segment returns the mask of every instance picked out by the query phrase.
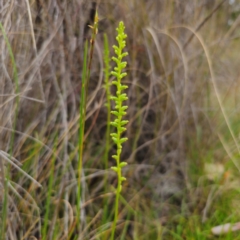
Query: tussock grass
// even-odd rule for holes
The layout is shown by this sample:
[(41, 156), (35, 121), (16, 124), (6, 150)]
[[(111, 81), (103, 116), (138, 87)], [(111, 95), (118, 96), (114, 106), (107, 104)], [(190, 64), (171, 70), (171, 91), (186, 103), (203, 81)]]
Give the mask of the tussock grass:
[[(109, 239), (114, 215), (114, 190), (117, 185), (117, 178), (110, 168), (115, 165), (115, 160), (110, 157), (117, 151), (109, 139), (110, 125), (109, 111), (113, 104), (108, 97), (115, 91), (105, 83), (114, 80), (108, 74), (114, 63), (106, 59), (113, 54), (111, 46), (115, 43), (115, 30), (120, 20), (125, 22), (127, 36), (127, 76), (123, 79), (128, 97), (127, 127), (126, 134), (128, 141), (123, 147), (121, 159), (129, 163), (122, 171), (128, 180), (123, 183), (119, 204), (118, 219), (114, 239), (215, 239), (210, 230), (216, 225), (239, 222), (239, 212), (235, 211), (239, 197), (238, 181), (239, 171), (239, 96), (239, 64), (238, 1), (158, 1), (152, 0), (124, 1), (78, 1), (39, 0), (35, 1), (3, 1), (1, 6), (0, 67), (0, 129), (1, 209), (1, 239), (27, 239), (32, 237), (46, 239)], [(92, 35), (92, 29), (87, 26), (94, 24), (95, 8), (98, 4), (98, 34)], [(238, 239), (238, 233), (230, 233), (217, 239)], [(23, 172), (11, 165), (5, 165), (4, 156), (15, 163)], [(210, 178), (210, 165), (222, 170)], [(104, 33), (108, 40), (108, 47), (105, 40), (105, 54), (104, 49)], [(26, 176), (31, 176), (41, 187)], [(84, 79), (89, 83), (84, 85)]]

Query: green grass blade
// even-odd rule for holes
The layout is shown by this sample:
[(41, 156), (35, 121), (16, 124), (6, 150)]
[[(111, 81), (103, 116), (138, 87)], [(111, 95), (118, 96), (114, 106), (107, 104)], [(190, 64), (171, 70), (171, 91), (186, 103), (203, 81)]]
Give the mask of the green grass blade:
[[(42, 239), (45, 240), (47, 239), (47, 230), (49, 219), (50, 208), (50, 204), (51, 196), (53, 188), (54, 172), (55, 162), (56, 158), (56, 154), (54, 154), (52, 155), (51, 166), (51, 170), (49, 182), (48, 186), (47, 195), (46, 205), (46, 209), (44, 217), (44, 223), (42, 233)], [(58, 139), (56, 136), (55, 140), (53, 152), (56, 153), (58, 141), (56, 140)]]
[(78, 180), (77, 199), (77, 225), (81, 224), (80, 223), (81, 209), (81, 203), (80, 205), (81, 199), (81, 179), (82, 171), (83, 151), (83, 142), (84, 138), (85, 118), (85, 108), (86, 94), (87, 88), (86, 90), (87, 64), (88, 43), (87, 41), (85, 42), (84, 51), (83, 66), (82, 79), (81, 96), (80, 103), (80, 107), (79, 112), (80, 110), (79, 127), (79, 140), (78, 144), (79, 148), (79, 152), (78, 171)]
[[(13, 130), (11, 135), (10, 144), (10, 156), (14, 155), (13, 154), (13, 148), (16, 125), (16, 122), (18, 114), (19, 108), (19, 91), (20, 93), (18, 74), (17, 68), (13, 52), (11, 46), (4, 28), (1, 22), (0, 23), (0, 28), (4, 38), (10, 57), (13, 69), (13, 78), (15, 85), (16, 100), (15, 102), (16, 106), (13, 122)], [(8, 163), (7, 166), (7, 170), (5, 175), (6, 177), (4, 189), (3, 209), (2, 216), (2, 225), (0, 228), (0, 233), (1, 239), (5, 239), (5, 233), (7, 218), (8, 198), (8, 189), (9, 173), (10, 167)]]

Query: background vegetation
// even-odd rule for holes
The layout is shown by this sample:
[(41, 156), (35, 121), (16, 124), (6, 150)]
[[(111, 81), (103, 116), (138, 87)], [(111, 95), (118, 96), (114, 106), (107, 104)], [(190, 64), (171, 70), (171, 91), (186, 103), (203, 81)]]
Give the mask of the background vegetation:
[[(123, 147), (122, 160), (128, 162), (122, 173), (128, 179), (123, 184), (117, 228), (116, 239), (216, 239), (210, 229), (217, 225), (239, 221), (239, 122), (239, 22), (240, 0), (187, 0), (183, 1), (169, 0), (94, 1), (66, 0), (28, 0), (24, 1), (4, 0), (0, 4), (1, 35), (0, 40), (0, 149), (1, 233), (2, 239), (109, 239), (114, 212), (114, 189), (117, 183), (116, 175), (109, 167), (116, 165), (111, 156), (115, 151), (114, 143), (106, 147), (107, 114), (104, 80), (104, 33), (108, 35), (109, 46), (115, 45), (116, 27), (121, 19), (125, 23), (127, 36), (127, 77), (122, 81), (129, 87), (126, 91), (128, 95), (127, 130), (125, 136), (129, 138)], [(99, 15), (99, 28), (96, 40), (88, 87), (84, 140), (83, 167), (81, 174), (77, 170), (79, 162), (79, 138), (82, 73), (84, 60), (84, 42), (91, 38), (91, 29), (87, 26), (92, 24), (97, 6)], [(231, 232), (219, 239), (240, 239), (238, 234)], [(78, 210), (77, 191), (81, 182), (80, 214)], [(109, 146), (108, 161), (104, 161), (105, 148)]]

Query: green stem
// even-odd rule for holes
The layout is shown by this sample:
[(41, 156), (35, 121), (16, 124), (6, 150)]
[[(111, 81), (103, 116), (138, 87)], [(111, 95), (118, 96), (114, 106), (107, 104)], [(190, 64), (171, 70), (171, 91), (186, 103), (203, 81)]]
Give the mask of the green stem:
[(85, 112), (86, 86), (87, 58), (88, 46), (88, 42), (86, 41), (84, 48), (84, 59), (83, 63), (82, 82), (81, 93), (80, 108), (79, 131), (79, 144), (78, 142), (79, 148), (79, 152), (78, 171), (78, 178), (77, 197), (77, 227), (80, 223), (81, 207), (81, 205), (80, 207), (81, 195), (81, 181), (82, 169), (83, 149), (84, 132), (85, 124)]
[(90, 42), (90, 52), (89, 59), (87, 55), (88, 51), (88, 45), (87, 41), (86, 41), (84, 49), (84, 62), (82, 78), (81, 100), (80, 105), (80, 118), (79, 122), (80, 126), (79, 131), (79, 153), (78, 174), (78, 181), (77, 200), (77, 226), (81, 227), (80, 226), (81, 206), (80, 207), (81, 197), (81, 180), (82, 172), (83, 158), (84, 136), (85, 125), (86, 111), (86, 106), (88, 86), (89, 81), (90, 77), (92, 59), (93, 55), (94, 47), (95, 43), (96, 35), (98, 31), (98, 15), (96, 10), (96, 12), (94, 21), (94, 25), (92, 28), (92, 36)]

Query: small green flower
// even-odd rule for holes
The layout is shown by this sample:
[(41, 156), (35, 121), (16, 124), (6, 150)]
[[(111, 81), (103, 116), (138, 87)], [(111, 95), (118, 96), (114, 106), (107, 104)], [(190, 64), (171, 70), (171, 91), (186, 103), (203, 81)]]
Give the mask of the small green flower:
[(129, 54), (127, 52), (123, 52), (124, 47), (127, 45), (125, 40), (127, 36), (124, 32), (125, 27), (123, 23), (124, 22), (120, 22), (117, 30), (118, 34), (116, 38), (117, 42), (118, 42), (118, 46), (114, 45), (113, 47), (115, 51), (116, 57), (112, 57), (113, 61), (115, 61), (116, 65), (111, 73), (111, 74), (117, 78), (111, 83), (116, 86), (116, 96), (111, 96), (111, 100), (115, 101), (115, 110), (110, 112), (115, 116), (115, 120), (110, 123), (116, 128), (116, 132), (111, 134), (112, 138), (114, 142), (117, 146), (117, 154), (112, 156), (116, 160), (117, 166), (112, 168), (112, 169), (118, 173), (118, 181), (121, 186), (122, 179), (121, 172), (121, 168), (127, 164), (120, 163), (120, 157), (122, 149), (122, 144), (128, 139), (121, 137), (122, 133), (127, 129), (124, 127), (128, 122), (127, 120), (123, 120), (123, 116), (126, 115), (126, 110), (128, 107), (123, 105), (123, 101), (128, 99), (126, 93), (121, 92), (127, 88), (127, 86), (121, 83), (122, 78), (128, 74), (122, 71), (126, 68), (127, 62), (121, 60)]

